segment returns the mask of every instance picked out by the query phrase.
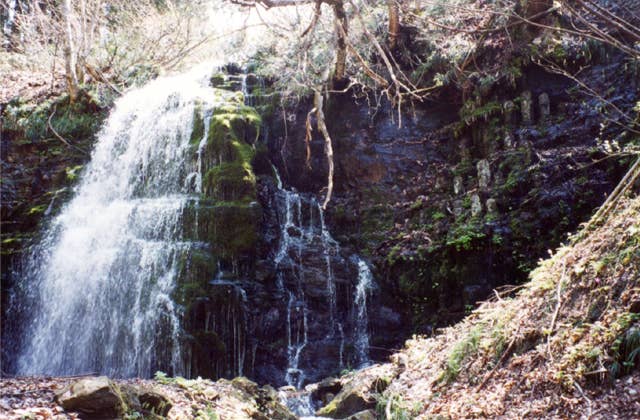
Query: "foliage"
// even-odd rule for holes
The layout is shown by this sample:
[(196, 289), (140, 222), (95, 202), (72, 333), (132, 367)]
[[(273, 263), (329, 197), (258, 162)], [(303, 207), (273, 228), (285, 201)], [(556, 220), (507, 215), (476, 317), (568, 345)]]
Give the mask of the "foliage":
[(378, 418), (383, 418), (389, 420), (408, 420), (412, 418), (411, 413), (405, 408), (402, 396), (397, 394), (385, 395), (387, 394), (378, 396), (376, 404), (376, 413), (378, 414)]
[[(158, 2), (153, 0), (127, 1), (82, 0), (63, 2), (44, 0), (16, 10), (15, 29), (7, 34), (11, 48), (30, 58), (29, 64), (32, 70), (55, 71), (58, 64), (70, 59), (67, 76), (71, 71), (81, 86), (85, 81), (102, 82), (117, 89), (112, 83), (139, 84), (157, 75), (160, 69), (174, 69), (197, 47), (207, 41), (210, 35), (205, 20), (208, 15), (200, 12), (201, 2), (185, 2), (169, 0)], [(66, 3), (70, 6), (69, 11), (65, 7)], [(67, 56), (67, 48), (71, 56)]]
[(451, 352), (448, 358), (445, 369), (442, 373), (441, 380), (447, 383), (449, 383), (456, 379), (463, 367), (462, 364), (467, 357), (473, 357), (477, 351), (480, 341), (482, 335), (483, 327), (479, 325), (471, 330), (468, 335), (456, 343)]

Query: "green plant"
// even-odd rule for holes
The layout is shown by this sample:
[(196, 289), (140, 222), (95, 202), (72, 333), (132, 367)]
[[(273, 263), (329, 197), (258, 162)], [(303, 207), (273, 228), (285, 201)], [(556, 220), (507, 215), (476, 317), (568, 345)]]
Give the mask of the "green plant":
[(446, 215), (442, 212), (440, 211), (436, 211), (432, 216), (432, 220), (437, 221), (441, 220), (446, 218)]
[(382, 395), (377, 398), (376, 411), (378, 415), (378, 418), (383, 418), (386, 420), (408, 420), (413, 418), (405, 407), (404, 401), (401, 395), (397, 394), (393, 394), (389, 395)]
[(446, 383), (452, 383), (458, 376), (462, 369), (462, 363), (466, 358), (474, 355), (478, 350), (479, 345), (483, 330), (483, 325), (477, 325), (471, 330), (469, 334), (455, 344), (449, 357), (445, 368), (439, 380)]
[[(616, 339), (611, 347), (611, 352), (613, 357), (613, 361), (610, 366), (609, 370), (612, 379), (622, 376), (631, 372), (640, 362), (640, 328), (637, 326), (632, 326), (625, 331), (621, 336)], [(638, 319), (638, 314), (630, 314), (629, 319)]]

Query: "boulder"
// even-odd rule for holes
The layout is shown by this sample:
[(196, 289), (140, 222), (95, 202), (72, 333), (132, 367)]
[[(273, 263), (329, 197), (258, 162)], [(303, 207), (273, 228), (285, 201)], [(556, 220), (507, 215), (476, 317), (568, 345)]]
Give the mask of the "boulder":
[(357, 372), (344, 379), (342, 390), (335, 396), (331, 402), (317, 411), (316, 415), (322, 417), (326, 417), (338, 419), (350, 418), (358, 413), (364, 412), (375, 408), (377, 400), (376, 396), (384, 391), (388, 386), (392, 378), (396, 373), (395, 369), (389, 365), (375, 365)]
[(550, 99), (548, 93), (541, 93), (538, 98), (539, 105), (540, 121), (542, 123), (547, 122), (550, 116)]
[(156, 419), (165, 418), (172, 407), (172, 404), (166, 396), (152, 388), (140, 387), (127, 384), (123, 384), (119, 386), (120, 394), (129, 412), (136, 412), (143, 415), (145, 419), (151, 420)]
[(458, 195), (464, 192), (464, 185), (462, 177), (458, 175), (454, 177), (453, 187), (454, 191), (454, 194)]
[(496, 199), (492, 198), (489, 198), (486, 202), (487, 213), (493, 216), (497, 216), (498, 214), (498, 210), (497, 203)]
[(516, 107), (513, 101), (506, 101), (503, 106), (504, 112), (504, 122), (507, 126), (511, 126), (515, 125), (515, 121), (516, 117), (515, 112)]
[(531, 125), (533, 122), (533, 107), (532, 94), (530, 91), (526, 91), (522, 94), (521, 107), (521, 113), (522, 121), (524, 125)]
[(472, 216), (479, 216), (482, 212), (482, 206), (479, 195), (474, 193), (471, 197), (471, 212)]
[(489, 187), (491, 176), (490, 164), (487, 159), (483, 159), (477, 162), (477, 171), (479, 187), (482, 189), (485, 189)]
[(330, 402), (333, 398), (342, 388), (342, 383), (340, 379), (329, 377), (316, 384), (312, 384), (306, 388), (311, 392), (312, 397), (316, 400), (322, 401), (325, 404)]
[(110, 419), (122, 417), (127, 410), (127, 407), (117, 386), (105, 376), (95, 377), (84, 378), (66, 387), (56, 394), (56, 401), (67, 411), (71, 411), (78, 412), (82, 418), (93, 419)]

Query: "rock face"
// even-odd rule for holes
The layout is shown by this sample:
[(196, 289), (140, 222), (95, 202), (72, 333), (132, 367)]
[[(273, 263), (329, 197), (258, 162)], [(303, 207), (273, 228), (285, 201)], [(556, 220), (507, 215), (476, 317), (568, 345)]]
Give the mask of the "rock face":
[[(435, 101), (415, 108), (399, 128), (389, 104), (382, 104), (373, 117), (365, 105), (352, 103), (351, 96), (335, 97), (327, 114), (334, 145), (336, 174), (334, 195), (327, 212), (327, 222), (341, 244), (370, 257), (380, 290), (372, 305), (381, 309), (370, 314), (372, 346), (391, 347), (412, 332), (429, 333), (434, 327), (462, 318), (468, 305), (500, 284), (524, 281), (537, 259), (562, 241), (566, 234), (588, 218), (623, 174), (626, 161), (592, 164), (594, 155), (602, 156), (595, 133), (602, 122), (591, 98), (584, 96), (584, 105), (566, 93), (573, 82), (533, 67), (523, 67), (516, 85), (500, 85), (483, 98), (472, 97), (461, 107)], [(326, 170), (322, 138), (314, 137), (311, 142), (311, 166), (305, 166), (305, 144), (291, 139), (304, 137), (307, 104), (301, 102), (299, 112), (287, 126), (287, 132), (272, 119), (268, 151), (286, 183), (302, 191), (320, 192), (324, 186)], [(592, 84), (606, 91), (608, 84), (601, 71), (605, 68), (617, 77), (613, 95), (630, 107), (637, 94), (626, 91), (637, 77), (613, 59), (585, 71), (584, 75)], [(539, 115), (548, 112), (538, 106), (543, 92), (549, 96), (548, 104), (568, 104), (539, 125)], [(384, 307), (402, 315), (398, 328), (385, 326)], [(613, 126), (607, 126), (612, 138), (619, 133)], [(384, 359), (387, 354), (372, 352), (373, 357)]]
[(127, 409), (126, 405), (117, 386), (105, 376), (82, 379), (72, 384), (68, 387), (64, 389), (57, 395), (57, 399), (60, 405), (67, 411), (78, 412), (83, 418), (92, 419), (110, 419), (119, 418), (123, 416)]
[[(260, 382), (276, 385), (292, 384), (299, 387), (359, 363), (354, 348), (357, 312), (352, 300), (359, 273), (357, 256), (348, 248), (343, 248), (332, 237), (316, 196), (279, 187), (264, 144), (258, 141), (260, 120), (255, 108), (244, 105), (242, 96), (214, 110), (210, 116), (197, 114), (192, 143), (201, 154), (196, 164), (202, 165), (202, 196), (186, 209), (183, 226), (187, 238), (199, 240), (206, 244), (185, 257), (175, 298), (185, 309), (185, 349), (187, 369), (184, 375), (216, 378), (246, 375)], [(240, 75), (221, 75), (214, 78), (216, 86), (234, 90), (242, 85)]]

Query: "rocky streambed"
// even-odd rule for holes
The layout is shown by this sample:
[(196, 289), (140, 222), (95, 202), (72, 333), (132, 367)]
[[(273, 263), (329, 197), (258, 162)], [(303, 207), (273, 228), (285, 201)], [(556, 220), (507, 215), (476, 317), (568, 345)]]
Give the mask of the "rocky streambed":
[(96, 419), (137, 418), (160, 419), (269, 419), (326, 418), (364, 420), (378, 418), (380, 396), (389, 385), (406, 367), (403, 356), (396, 356), (393, 363), (372, 366), (349, 373), (339, 378), (329, 377), (318, 383), (307, 385), (303, 391), (287, 386), (276, 389), (269, 385), (261, 386), (246, 378), (222, 379), (215, 382), (205, 379), (170, 378), (160, 372), (154, 379), (110, 379), (106, 376), (1, 378), (0, 419), (60, 419), (75, 418)]

